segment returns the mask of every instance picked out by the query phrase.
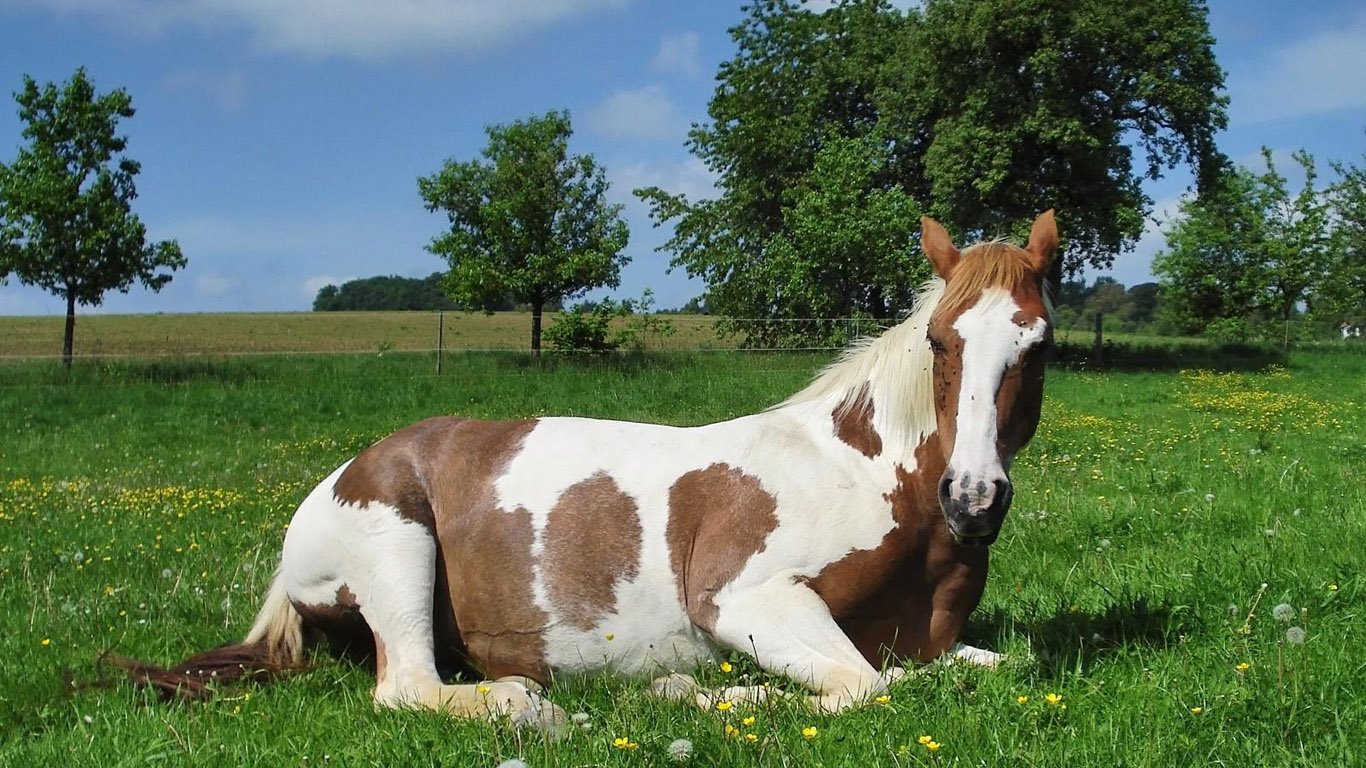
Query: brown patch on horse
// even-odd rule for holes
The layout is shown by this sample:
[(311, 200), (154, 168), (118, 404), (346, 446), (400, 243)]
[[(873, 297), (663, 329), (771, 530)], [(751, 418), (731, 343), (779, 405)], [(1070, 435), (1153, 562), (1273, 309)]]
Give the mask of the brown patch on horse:
[(438, 636), (452, 631), (469, 661), (488, 678), (522, 675), (548, 685), (549, 669), (545, 659), (544, 633), (550, 618), (536, 605), (533, 592), (535, 570), (531, 552), (535, 537), (530, 511), (520, 508), (505, 510), (498, 505), (494, 485), (536, 424), (535, 420), (502, 421), (450, 420), (428, 447), (419, 466), (430, 491), (438, 548), (438, 601), (448, 600), (448, 615), (438, 606), (436, 621)]
[(635, 500), (620, 489), (615, 480), (604, 472), (598, 472), (591, 477), (571, 486), (563, 493), (550, 513), (543, 534), (542, 568), (548, 596), (560, 618), (576, 628), (587, 631), (596, 627), (602, 618), (616, 611), (616, 584), (638, 576), (643, 535)]
[(868, 458), (875, 458), (882, 453), (882, 440), (874, 425), (875, 409), (868, 382), (864, 384), (857, 392), (850, 392), (832, 413), (832, 418), (835, 434), (839, 439)]
[(896, 470), (898, 485), (886, 496), (896, 525), (875, 548), (855, 551), (828, 565), (805, 583), (825, 601), (837, 623), (870, 663), (879, 667), (890, 657), (932, 660), (953, 646), (965, 620), (979, 602), (987, 575), (987, 549), (961, 546), (953, 540), (940, 513), (936, 487), (946, 462), (937, 435), (932, 435), (916, 448), (916, 468), (909, 472), (899, 464)]
[(348, 585), (342, 584), (336, 591), (336, 598), (333, 604), (308, 604), (292, 600), (292, 605), (302, 618), (304, 631), (310, 642), (325, 641), (332, 655), (361, 663), (374, 655), (373, 634), (360, 612), (358, 602)]
[(408, 426), (361, 452), (336, 481), (333, 491), (339, 502), (363, 505), (376, 501), (396, 508), (401, 518), (421, 524), (431, 532), (437, 544), (437, 569), (433, 599), (434, 648), (440, 669), (456, 672), (476, 669), (492, 677), (505, 668), (544, 681), (548, 679), (540, 634), (548, 619), (535, 605), (531, 588), (533, 573), (530, 550), (534, 536), (527, 511), (496, 509), (493, 485), (536, 422), (532, 420), (490, 421), (437, 417)]
[(334, 484), (333, 493), (338, 501), (363, 507), (377, 501), (397, 509), (401, 518), (419, 523), (435, 534), (435, 520), (427, 479), (419, 472), (428, 452), (465, 421), (454, 417), (441, 417), (421, 421), (396, 432), (362, 451), (351, 462)]
[(704, 469), (691, 471), (679, 477), (670, 489), (669, 514), (666, 530), (669, 557), (680, 599), (693, 623), (709, 632), (714, 628), (718, 611), (713, 601), (715, 594), (734, 579), (753, 555), (764, 550), (769, 534), (777, 528), (776, 498), (764, 489), (758, 479), (724, 463), (715, 463)]

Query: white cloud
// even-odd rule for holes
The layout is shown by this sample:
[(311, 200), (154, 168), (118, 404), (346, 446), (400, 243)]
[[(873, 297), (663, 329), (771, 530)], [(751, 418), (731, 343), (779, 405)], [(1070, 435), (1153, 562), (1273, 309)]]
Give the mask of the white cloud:
[(1263, 59), (1266, 63), (1258, 72), (1238, 81), (1230, 75), (1231, 115), (1239, 124), (1246, 125), (1366, 106), (1366, 42), (1366, 14), (1361, 14), (1345, 25), (1294, 41)]
[(211, 273), (196, 278), (194, 284), (195, 293), (200, 296), (209, 297), (221, 296), (229, 293), (241, 285), (241, 281), (236, 278), (216, 273)]
[(696, 76), (701, 70), (699, 59), (700, 37), (696, 32), (683, 32), (685, 33), (667, 35), (662, 38), (658, 51), (650, 64), (653, 70)]
[(170, 92), (186, 91), (207, 94), (215, 105), (224, 113), (238, 113), (244, 108), (248, 99), (248, 88), (245, 74), (238, 69), (219, 73), (204, 71), (178, 71), (167, 74), (163, 79), (163, 87)]
[(328, 285), (340, 286), (344, 283), (357, 279), (356, 275), (342, 276), (337, 276), (326, 274), (318, 274), (306, 278), (300, 285), (299, 295), (310, 302), (314, 299), (322, 288)]
[(600, 134), (613, 138), (630, 138), (646, 140), (673, 139), (680, 141), (685, 137), (688, 125), (679, 115), (677, 109), (661, 85), (651, 85), (640, 89), (616, 91), (603, 102), (589, 111), (587, 118), (590, 126)]
[(595, 11), (626, 7), (632, 0), (365, 0), (9, 0), (12, 4), (32, 6), (69, 15), (88, 15), (132, 33), (150, 36), (165, 35), (178, 26), (196, 26), (216, 32), (228, 26), (245, 30), (254, 44), (265, 50), (320, 56), (382, 57), (413, 52), (483, 50), (513, 37), (524, 30)]
[(716, 177), (699, 158), (690, 157), (681, 161), (660, 163), (638, 162), (621, 166), (611, 172), (612, 192), (614, 197), (631, 196), (632, 189), (655, 186), (671, 193), (682, 193), (692, 202), (713, 197), (716, 193)]

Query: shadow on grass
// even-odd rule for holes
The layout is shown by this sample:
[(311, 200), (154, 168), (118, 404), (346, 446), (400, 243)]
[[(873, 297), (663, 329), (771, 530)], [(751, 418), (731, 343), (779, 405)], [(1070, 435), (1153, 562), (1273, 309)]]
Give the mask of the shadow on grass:
[(1141, 597), (1112, 604), (1099, 613), (1076, 610), (1062, 604), (1051, 609), (1030, 608), (1024, 618), (1008, 615), (1001, 609), (985, 614), (976, 614), (969, 620), (966, 637), (988, 640), (987, 647), (999, 646), (1007, 636), (1027, 636), (1036, 657), (1040, 672), (1046, 675), (1089, 670), (1099, 656), (1112, 653), (1117, 649), (1164, 649), (1174, 644), (1180, 636), (1198, 632), (1196, 615), (1186, 608), (1164, 603), (1153, 605)]
[(1106, 341), (1098, 359), (1092, 345), (1066, 342), (1058, 344), (1052, 361), (1054, 365), (1076, 370), (1143, 371), (1153, 372), (1198, 369), (1226, 372), (1237, 371), (1260, 371), (1273, 364), (1285, 364), (1286, 354), (1278, 348), (1247, 344), (1204, 345), (1184, 343), (1135, 345)]

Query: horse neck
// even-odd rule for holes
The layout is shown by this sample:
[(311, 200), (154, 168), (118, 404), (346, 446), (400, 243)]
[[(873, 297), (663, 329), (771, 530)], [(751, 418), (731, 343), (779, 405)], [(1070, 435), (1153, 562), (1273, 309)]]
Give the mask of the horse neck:
[(909, 466), (916, 450), (936, 429), (932, 387), (933, 359), (926, 337), (928, 320), (942, 292), (943, 282), (935, 281), (921, 295), (912, 316), (879, 337), (858, 342), (827, 368), (807, 387), (774, 408), (801, 414), (806, 418), (825, 422), (826, 426), (852, 409), (869, 408), (872, 413), (871, 421), (886, 458)]

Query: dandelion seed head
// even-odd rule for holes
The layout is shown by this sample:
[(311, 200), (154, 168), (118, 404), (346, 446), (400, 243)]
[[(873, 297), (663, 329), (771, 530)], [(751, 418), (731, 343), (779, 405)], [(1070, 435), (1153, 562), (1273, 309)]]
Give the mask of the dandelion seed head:
[(174, 574), (171, 568), (164, 568), (161, 572), (162, 578), (166, 579), (170, 579)]
[(670, 759), (676, 762), (684, 762), (690, 758), (694, 750), (694, 745), (689, 739), (679, 738), (671, 742), (667, 748), (667, 752)]
[(1307, 637), (1307, 631), (1301, 627), (1293, 626), (1286, 630), (1285, 638), (1287, 643), (1292, 644), (1300, 644), (1304, 643)]
[(571, 715), (571, 721), (577, 724), (581, 724), (589, 722), (590, 718), (589, 714), (585, 712), (578, 712)]
[(1296, 615), (1296, 611), (1294, 607), (1287, 603), (1282, 603), (1275, 606), (1272, 611), (1273, 618), (1278, 621), (1285, 622), (1292, 621)]
[(511, 758), (498, 764), (496, 768), (529, 768), (528, 763), (516, 758)]

